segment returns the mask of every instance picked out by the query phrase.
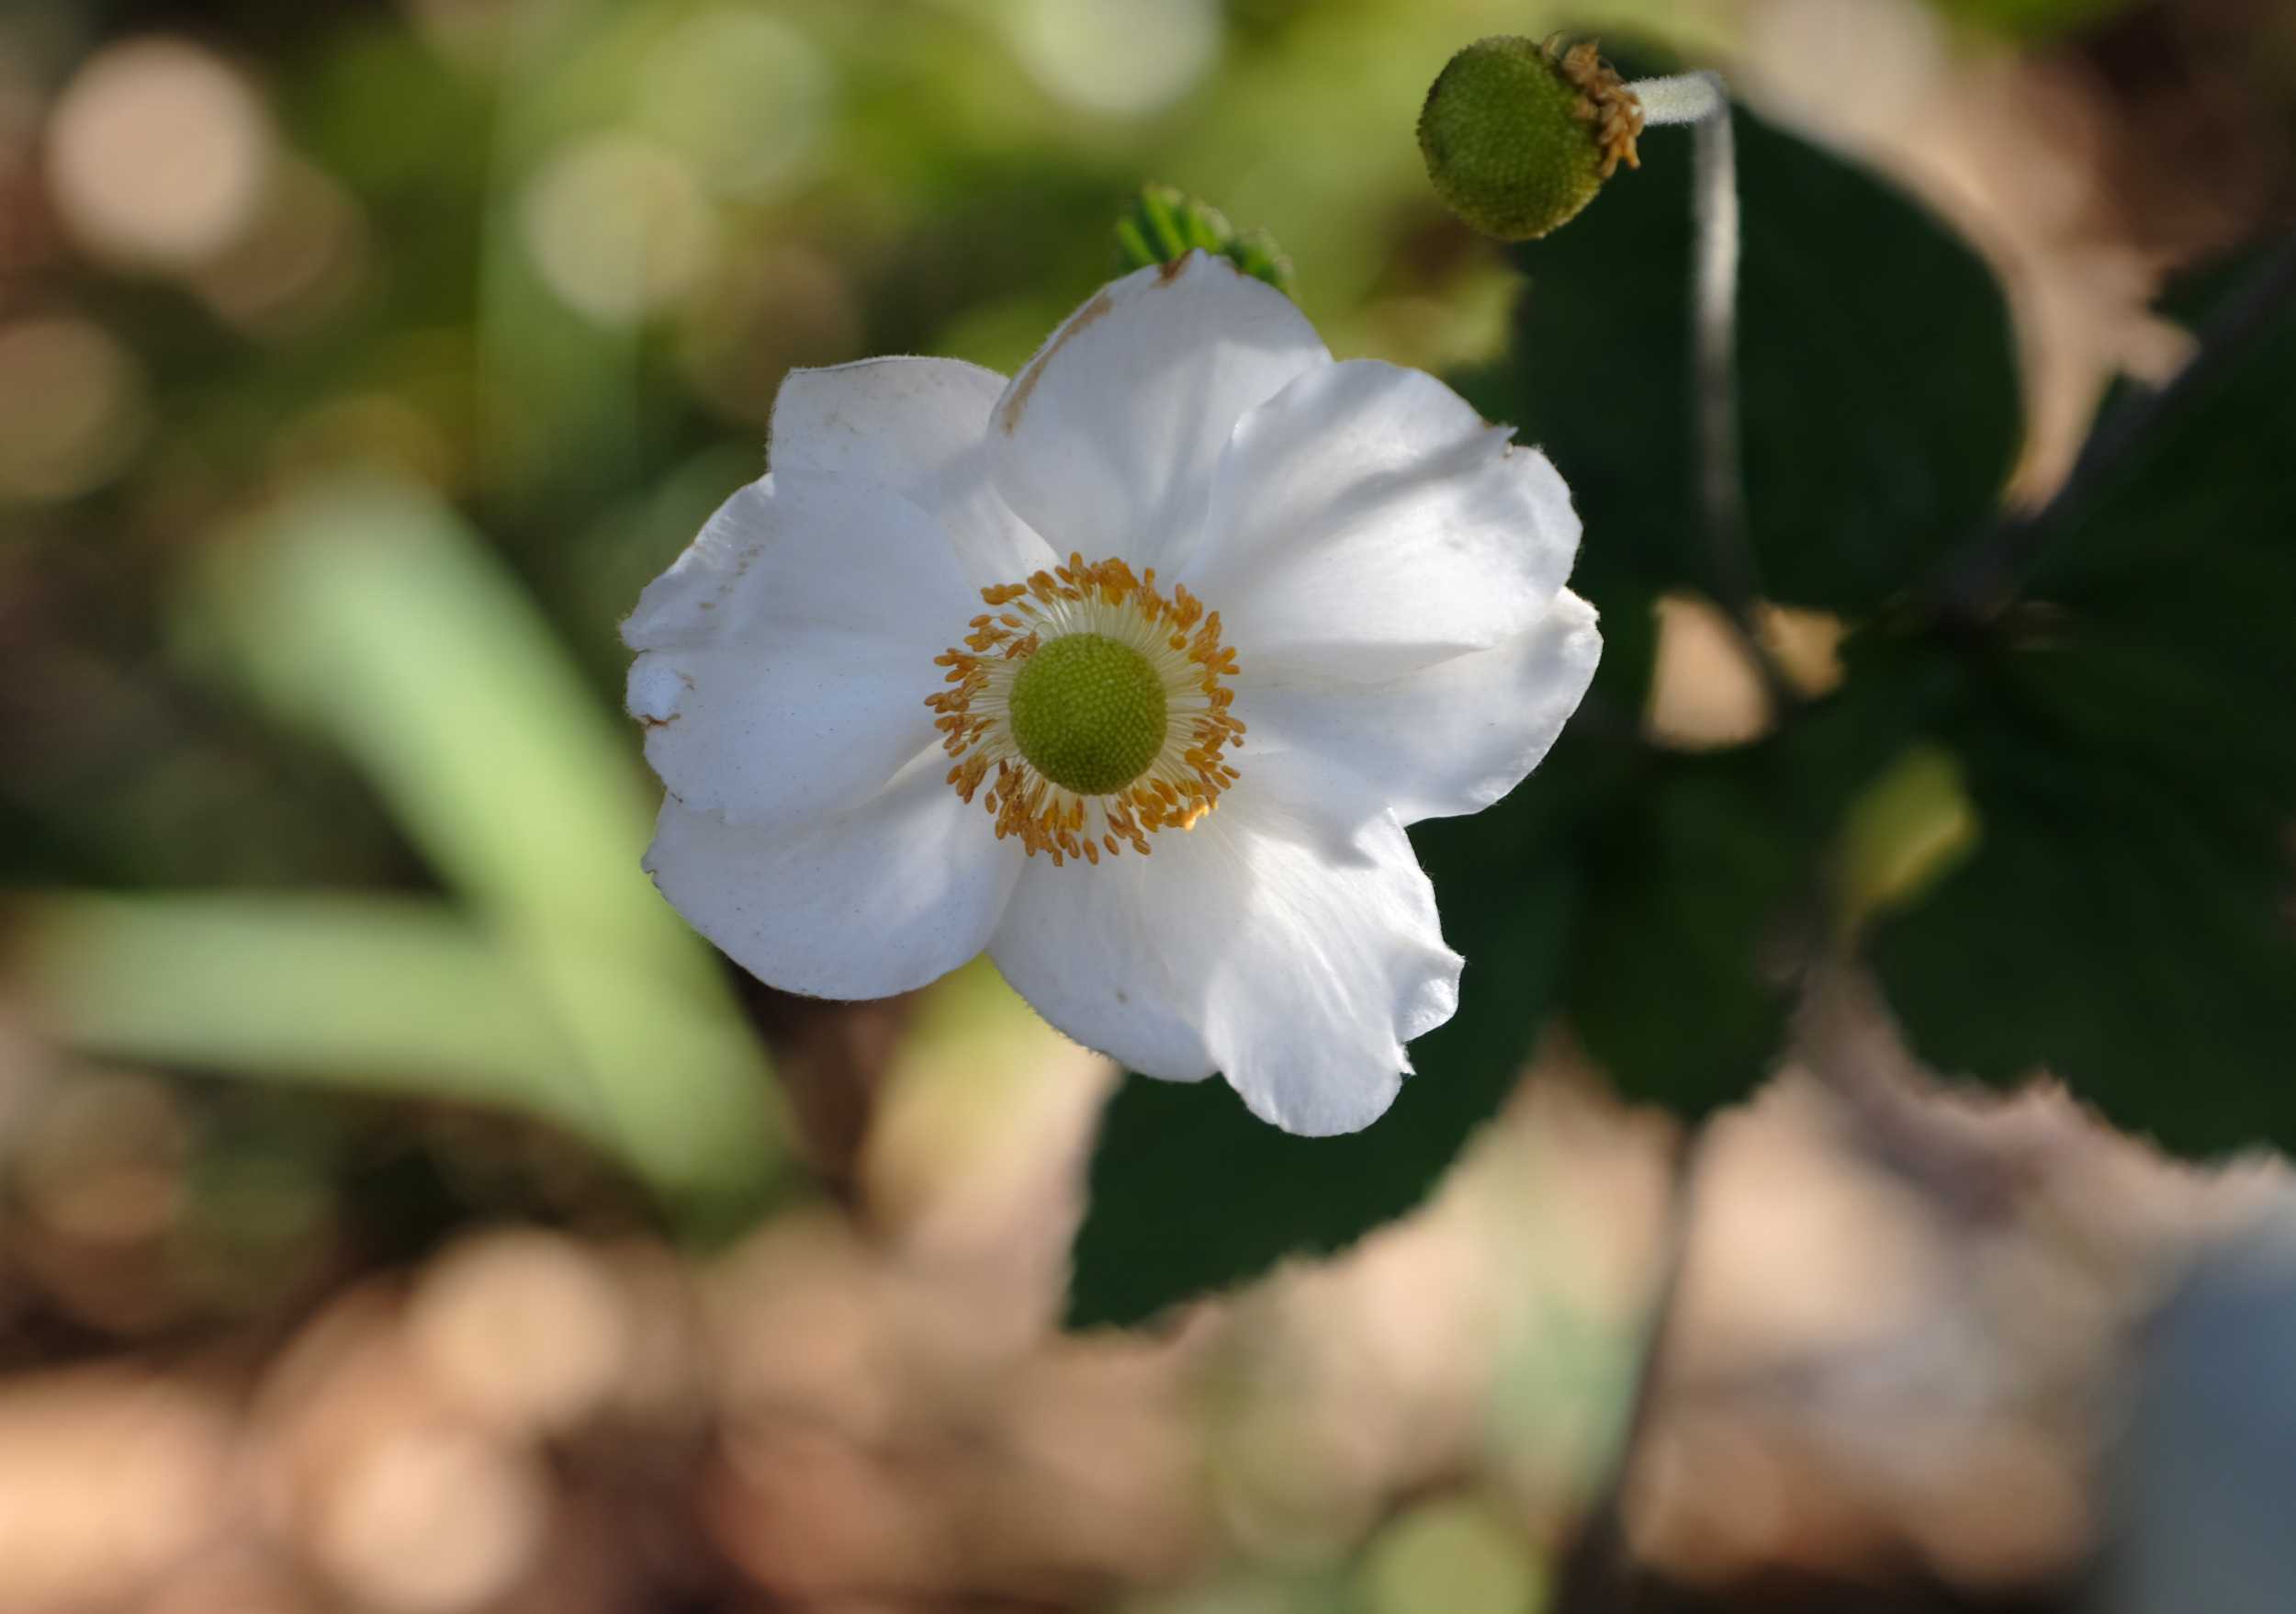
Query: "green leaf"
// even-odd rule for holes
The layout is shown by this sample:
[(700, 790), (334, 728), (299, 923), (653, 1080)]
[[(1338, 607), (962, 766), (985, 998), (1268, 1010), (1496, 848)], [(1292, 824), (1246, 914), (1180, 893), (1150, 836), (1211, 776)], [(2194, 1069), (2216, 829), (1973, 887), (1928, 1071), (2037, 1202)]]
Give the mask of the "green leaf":
[(1364, 1614), (1520, 1614), (1549, 1606), (1549, 1572), (1512, 1516), (1488, 1501), (1468, 1495), (1420, 1501), (1381, 1527), (1364, 1548), (1359, 1571)]
[(1874, 954), (1918, 1049), (1933, 1062), (2003, 1083), (2045, 1067), (2117, 1121), (2182, 1150), (2208, 1153), (2260, 1142), (2296, 1146), (2296, 1089), (2287, 1064), (2296, 1043), (2296, 929), (2289, 824), (2296, 818), (2296, 728), (2285, 715), (2296, 659), (2296, 468), (2286, 447), (2296, 436), (2296, 298), (2235, 336), (2175, 407), (2041, 525), (2025, 594), (1974, 657), (1971, 694), (1941, 739), (1959, 754), (1984, 834), (1975, 856), (1924, 902), (1879, 927)]
[(1771, 802), (1766, 754), (1739, 753), (1718, 758), (1676, 758), (1589, 830), (1585, 847), (1590, 895), (1570, 941), (1567, 999), (1571, 1021), (1596, 1061), (1626, 1097), (1660, 1101), (1688, 1118), (1744, 1097), (1762, 1079), (1778, 1045), (1787, 1010), (1788, 979), (1776, 962), (1808, 920), (1796, 908), (1805, 896), (1806, 846)]
[(1983, 832), (1956, 757), (1932, 743), (1916, 744), (1857, 796), (1843, 822), (1835, 872), (1840, 928), (1851, 931), (1873, 916), (1915, 900), (1975, 847)]
[[(677, 1199), (727, 1202), (753, 1195), (784, 1163), (782, 1134), (762, 1052), (733, 1003), (716, 963), (658, 896), (638, 867), (650, 818), (631, 741), (600, 709), (530, 601), (458, 516), (425, 489), (385, 480), (352, 480), (313, 489), (287, 503), (219, 558), (197, 599), (258, 695), (339, 746), (366, 774), (400, 822), (466, 904), (473, 934), (519, 976), (568, 1053), (554, 1068), (561, 1094), (544, 1112), (603, 1116), (620, 1132), (619, 1147)], [(330, 1044), (330, 1010), (269, 1001), (272, 981), (254, 972), (220, 976), (212, 1006), (226, 1028), (242, 1012), (250, 1027), (307, 1012), (304, 1046), (315, 1069), (389, 1078), (347, 1020), (340, 1044)], [(477, 1047), (467, 1061), (431, 1059), (422, 1067), (442, 1081), (456, 1068), (472, 1073), (472, 1098), (500, 1101), (495, 1057)], [(210, 1033), (186, 1021), (180, 1057), (206, 1062), (220, 1051)], [(279, 1035), (251, 1030), (245, 1061), (275, 1069)], [(139, 1051), (166, 1056), (164, 1027), (145, 1024)], [(368, 988), (390, 1002), (394, 975), (381, 971)], [(239, 916), (248, 947), (275, 944)], [(419, 998), (400, 1011), (425, 1014)]]
[(529, 598), (456, 514), (427, 490), (397, 481), (351, 480), (311, 490), (287, 503), (219, 559), (197, 601), (220, 626), (253, 690), (282, 716), (324, 733), (357, 762), (436, 868), (507, 929), (544, 935), (591, 935), (629, 954), (675, 953), (689, 974), (707, 975), (706, 964), (683, 952), (684, 930), (642, 878), (587, 878), (591, 870), (622, 868), (644, 843), (650, 815), (627, 739), (599, 707)]
[(2244, 825), (2217, 818), (2205, 797), (2149, 769), (2068, 752), (2060, 735), (2001, 727), (1965, 736), (1967, 767), (1984, 830), (1975, 855), (1927, 900), (1883, 926), (1874, 957), (1919, 1053), (1937, 1066), (2006, 1085), (2048, 1069), (2118, 1123), (2179, 1150), (2209, 1154), (2260, 1142), (2296, 1145), (2296, 1084), (2289, 1081), (2288, 1052), (2296, 1046), (2296, 943), (2286, 919), (2287, 875)]
[[(1759, 742), (1712, 755), (1668, 753), (1600, 727), (1601, 712), (1584, 714), (1532, 784), (1570, 804), (1556, 823), (1551, 854), (1579, 875), (1558, 1005), (1590, 1055), (1621, 1094), (1693, 1120), (1745, 1097), (1771, 1072), (1804, 964), (1826, 944), (1831, 917), (1827, 884), (1846, 875), (1842, 827), (1865, 792), (1885, 785), (1943, 701), (1963, 687), (1955, 668), (1935, 650), (1866, 637), (1847, 647), (1847, 682)], [(1462, 877), (1457, 889), (1469, 905), (1494, 889)], [(1872, 860), (1880, 850), (1871, 838), (1851, 849)]]
[(532, 983), (487, 937), (439, 903), (414, 898), (342, 895), (215, 893), (126, 897), (77, 894), (26, 898), (10, 910), (10, 954), (33, 999), (73, 1044), (117, 1056), (414, 1093), (514, 1107), (546, 1115), (620, 1154), (625, 1138), (580, 1088), (563, 1079), (575, 1053)]

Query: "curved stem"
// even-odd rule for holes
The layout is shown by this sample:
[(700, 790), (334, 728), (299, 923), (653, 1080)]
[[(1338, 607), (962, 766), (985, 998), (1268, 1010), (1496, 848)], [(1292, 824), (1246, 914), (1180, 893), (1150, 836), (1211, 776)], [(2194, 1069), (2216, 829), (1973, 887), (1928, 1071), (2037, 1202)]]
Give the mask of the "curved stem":
[(1627, 86), (1641, 105), (1646, 126), (1689, 124), (1694, 133), (1693, 202), (1696, 260), (1693, 310), (1693, 378), (1699, 466), (1699, 500), (1710, 550), (1714, 586), (1779, 710), (1796, 703), (1796, 694), (1762, 644), (1758, 615), (1761, 587), (1748, 530), (1741, 469), (1742, 456), (1736, 350), (1741, 234), (1733, 127), (1725, 84), (1717, 73), (1702, 73), (1639, 81)]
[(1694, 123), (1717, 116), (1727, 109), (1727, 90), (1719, 73), (1702, 72), (1686, 74), (1640, 80), (1627, 85), (1642, 107), (1646, 126)]
[(1702, 496), (1724, 588), (1749, 608), (1759, 589), (1746, 530), (1736, 356), (1740, 226), (1732, 121), (1717, 92), (1715, 110), (1694, 122), (1694, 204), (1698, 253), (1694, 332)]

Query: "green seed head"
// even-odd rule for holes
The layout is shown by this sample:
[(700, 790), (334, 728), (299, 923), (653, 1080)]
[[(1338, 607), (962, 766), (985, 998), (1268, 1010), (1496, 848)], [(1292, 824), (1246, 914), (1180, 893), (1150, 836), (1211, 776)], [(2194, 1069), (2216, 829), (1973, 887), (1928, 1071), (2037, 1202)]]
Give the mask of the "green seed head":
[(1634, 138), (1642, 122), (1637, 101), (1588, 42), (1562, 51), (1521, 37), (1493, 37), (1470, 44), (1452, 58), (1429, 90), (1418, 125), (1418, 139), (1434, 187), (1446, 205), (1473, 228), (1503, 240), (1519, 241), (1541, 237), (1574, 218), (1622, 162), (1636, 166)]
[(1033, 652), (1014, 681), (1009, 700), (1011, 733), (1024, 758), (1049, 780), (1080, 795), (1104, 795), (1131, 784), (1156, 760), (1167, 733), (1167, 703), (1163, 682), (1145, 656), (1127, 644), (1097, 633), (1077, 633), (1049, 640)]

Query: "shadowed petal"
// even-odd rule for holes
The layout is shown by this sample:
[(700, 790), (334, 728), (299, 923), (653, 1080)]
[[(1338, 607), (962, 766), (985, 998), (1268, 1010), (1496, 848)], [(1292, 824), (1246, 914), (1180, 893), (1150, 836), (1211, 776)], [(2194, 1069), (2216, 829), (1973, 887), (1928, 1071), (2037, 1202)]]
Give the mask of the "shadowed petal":
[(980, 608), (939, 525), (917, 505), (881, 486), (800, 472), (764, 478), (729, 498), (674, 567), (649, 586), (624, 626), (625, 640), (639, 652), (628, 677), (628, 708), (647, 728), (647, 758), (668, 788), (688, 806), (752, 823), (817, 811), (872, 791), (933, 739), (932, 716), (922, 703), (940, 679), (932, 660)]
[(1355, 804), (1347, 816), (1361, 821), (1390, 809), (1404, 822), (1477, 812), (1507, 794), (1542, 761), (1591, 683), (1602, 648), (1594, 610), (1567, 589), (1558, 594), (1530, 629), (1487, 649), (1469, 652), (1368, 685), (1303, 674), (1254, 683), (1244, 704), (1252, 735), (1251, 764), (1255, 777), (1285, 772), (1311, 756), (1344, 771)]
[(996, 841), (980, 807), (966, 807), (942, 780), (944, 760), (937, 749), (920, 757), (888, 786), (860, 803), (793, 825), (768, 830), (737, 824), (670, 800), (663, 807), (645, 864), (664, 895), (693, 927), (762, 982), (786, 990), (840, 999), (881, 998), (923, 986), (978, 954), (1003, 915), (1021, 859), (1016, 843)]
[(1192, 831), (1160, 834), (1149, 858), (1121, 857), (1097, 869), (1028, 867), (989, 950), (1006, 978), (1059, 1030), (1147, 1075), (1190, 1079), (1219, 1068), (1257, 1115), (1293, 1133), (1322, 1136), (1360, 1129), (1386, 1112), (1410, 1068), (1402, 1044), (1446, 1021), (1455, 1010), (1461, 960), (1442, 942), (1431, 889), (1400, 826), (1388, 818), (1359, 835), (1360, 858), (1334, 863), (1306, 839), (1266, 832), (1225, 807)]

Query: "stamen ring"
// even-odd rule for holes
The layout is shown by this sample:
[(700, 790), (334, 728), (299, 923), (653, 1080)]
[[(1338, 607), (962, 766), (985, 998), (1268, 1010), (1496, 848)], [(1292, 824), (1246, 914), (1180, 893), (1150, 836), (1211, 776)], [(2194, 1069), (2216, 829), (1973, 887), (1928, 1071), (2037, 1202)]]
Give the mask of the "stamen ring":
[[(1179, 584), (1167, 596), (1156, 588), (1154, 568), (1137, 575), (1117, 558), (1089, 565), (1075, 552), (1062, 567), (980, 591), (989, 611), (972, 619), (962, 643), (934, 658), (946, 686), (927, 697), (952, 762), (946, 780), (967, 803), (982, 792), (997, 837), (1019, 836), (1030, 856), (1043, 852), (1058, 866), (1074, 858), (1093, 864), (1127, 848), (1145, 856), (1156, 832), (1194, 828), (1240, 776), (1226, 752), (1244, 744), (1245, 724), (1232, 714), (1235, 652), (1221, 642), (1221, 617)], [(1090, 639), (1057, 655), (1074, 667), (1058, 675), (1083, 694), (1048, 705), (1022, 686), (1034, 659), (1058, 642)], [(1148, 679), (1163, 696), (1161, 726), (1152, 732), (1145, 725)], [(1035, 683), (1049, 687), (1054, 663), (1047, 662)]]

